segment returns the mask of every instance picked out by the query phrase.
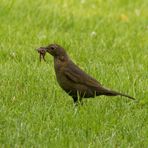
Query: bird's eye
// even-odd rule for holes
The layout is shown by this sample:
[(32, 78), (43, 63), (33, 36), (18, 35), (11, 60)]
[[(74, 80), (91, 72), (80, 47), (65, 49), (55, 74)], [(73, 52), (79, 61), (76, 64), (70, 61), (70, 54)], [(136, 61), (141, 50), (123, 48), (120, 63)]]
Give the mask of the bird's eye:
[(52, 46), (49, 48), (52, 50), (56, 49)]

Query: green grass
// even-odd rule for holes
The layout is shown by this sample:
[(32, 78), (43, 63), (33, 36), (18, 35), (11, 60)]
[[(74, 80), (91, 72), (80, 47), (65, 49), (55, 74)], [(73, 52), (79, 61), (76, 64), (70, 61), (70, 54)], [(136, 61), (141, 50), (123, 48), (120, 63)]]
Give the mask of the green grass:
[[(0, 147), (74, 147), (88, 147), (92, 148), (101, 147), (125, 147), (123, 148), (131, 147), (136, 148), (143, 147), (148, 148), (148, 26), (147, 22), (148, 14), (148, 0), (137, 0), (133, 1), (127, 0), (114, 1), (108, 0), (55, 0), (36, 0), (12, 0), (10, 1), (0, 0), (0, 97)], [(33, 49), (54, 42), (58, 43), (65, 48), (72, 59), (83, 69), (98, 80), (107, 87), (129, 94), (137, 98), (139, 104), (124, 97), (97, 97), (93, 99), (84, 100), (84, 105), (75, 108), (71, 97), (66, 94), (58, 85), (55, 77), (52, 57), (48, 55), (46, 57), (47, 62), (39, 62), (39, 54)]]

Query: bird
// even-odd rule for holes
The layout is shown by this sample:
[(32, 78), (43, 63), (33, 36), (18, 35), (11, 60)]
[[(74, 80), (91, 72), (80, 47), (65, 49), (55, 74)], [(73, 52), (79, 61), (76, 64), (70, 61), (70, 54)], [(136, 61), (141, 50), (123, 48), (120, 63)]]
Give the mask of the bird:
[(83, 98), (94, 98), (94, 97), (103, 95), (108, 96), (123, 96), (133, 100), (135, 100), (135, 98), (123, 93), (109, 89), (103, 86), (101, 83), (91, 76), (84, 71), (75, 64), (68, 55), (65, 49), (59, 45), (57, 44), (49, 44), (48, 46), (37, 48), (37, 50), (40, 54), (40, 60), (42, 56), (44, 60), (45, 54), (46, 52), (52, 55), (54, 60), (54, 65), (55, 73), (57, 81), (62, 89), (73, 98), (74, 103), (76, 103), (81, 102)]

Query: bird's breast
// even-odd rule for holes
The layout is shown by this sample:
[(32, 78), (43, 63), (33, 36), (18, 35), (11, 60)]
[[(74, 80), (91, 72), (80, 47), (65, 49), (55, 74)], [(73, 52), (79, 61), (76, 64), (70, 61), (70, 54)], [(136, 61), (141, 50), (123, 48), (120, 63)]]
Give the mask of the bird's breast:
[(65, 75), (64, 70), (66, 66), (66, 63), (62, 62), (59, 60), (55, 60), (54, 63), (55, 72), (57, 80), (59, 84), (64, 90), (68, 88), (69, 87), (69, 83)]

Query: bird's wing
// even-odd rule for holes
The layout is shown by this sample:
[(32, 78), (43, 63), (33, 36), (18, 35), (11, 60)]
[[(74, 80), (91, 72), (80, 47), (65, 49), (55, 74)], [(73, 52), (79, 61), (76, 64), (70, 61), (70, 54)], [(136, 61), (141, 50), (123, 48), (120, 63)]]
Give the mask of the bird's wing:
[(72, 62), (70, 62), (65, 68), (64, 72), (67, 78), (74, 82), (74, 83), (86, 85), (87, 86), (96, 88), (101, 87), (101, 84), (96, 80), (87, 74)]

